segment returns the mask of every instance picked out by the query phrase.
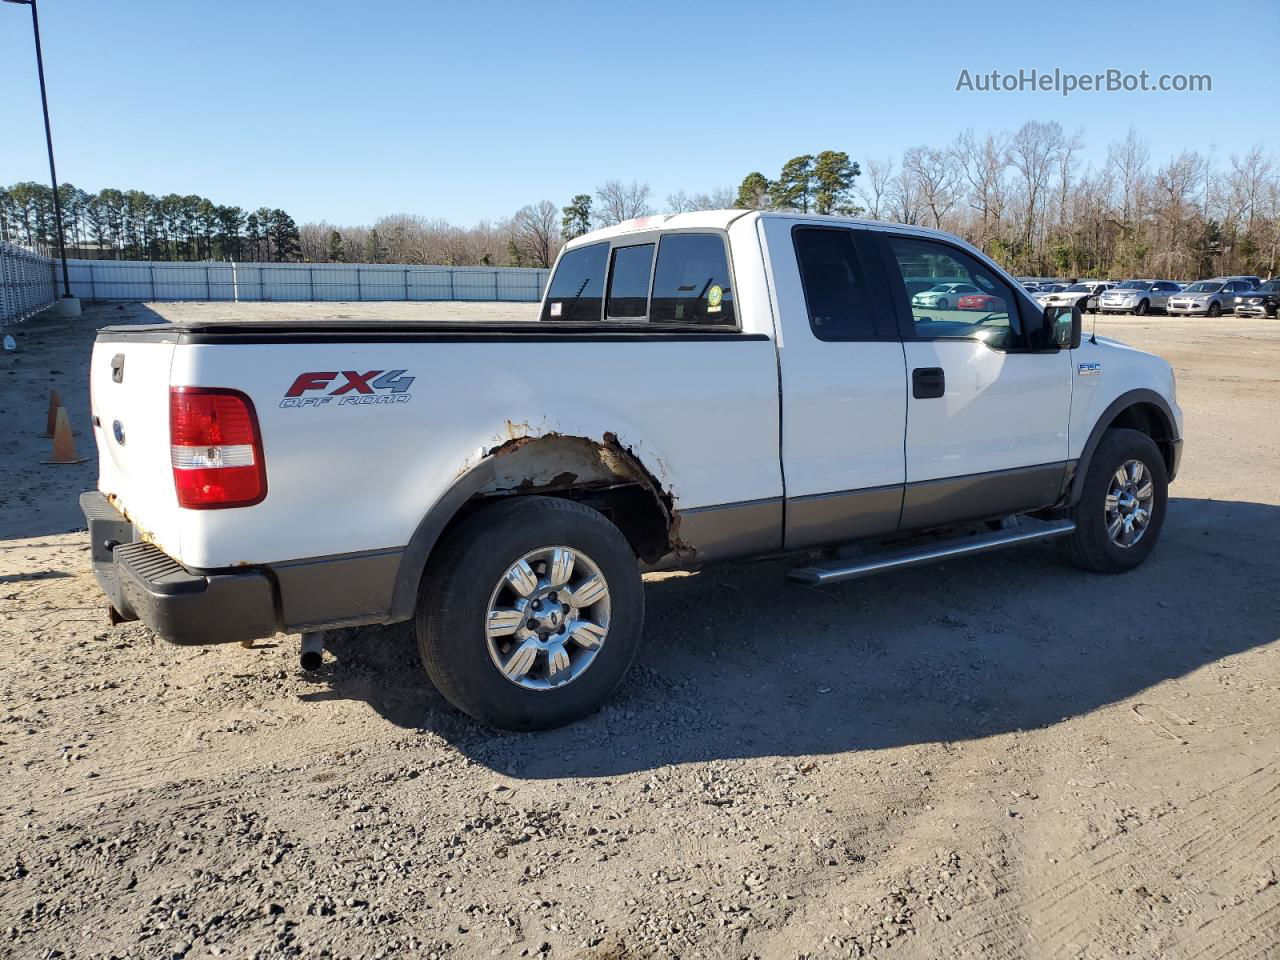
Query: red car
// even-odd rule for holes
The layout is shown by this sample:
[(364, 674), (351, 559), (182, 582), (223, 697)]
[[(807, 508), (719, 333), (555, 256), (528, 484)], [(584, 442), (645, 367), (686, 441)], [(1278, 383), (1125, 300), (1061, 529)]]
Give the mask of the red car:
[(957, 301), (957, 309), (990, 312), (1000, 312), (1006, 309), (1005, 301), (1001, 298), (987, 294), (969, 294), (960, 297)]

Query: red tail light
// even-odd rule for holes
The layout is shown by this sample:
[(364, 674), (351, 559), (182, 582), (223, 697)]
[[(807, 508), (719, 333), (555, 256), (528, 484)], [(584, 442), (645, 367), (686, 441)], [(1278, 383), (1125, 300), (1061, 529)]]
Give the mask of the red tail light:
[(267, 493), (264, 455), (256, 413), (250, 398), (240, 391), (217, 388), (175, 387), (170, 389), (171, 460), (179, 505), (186, 508), (205, 509), (249, 506), (261, 502)]

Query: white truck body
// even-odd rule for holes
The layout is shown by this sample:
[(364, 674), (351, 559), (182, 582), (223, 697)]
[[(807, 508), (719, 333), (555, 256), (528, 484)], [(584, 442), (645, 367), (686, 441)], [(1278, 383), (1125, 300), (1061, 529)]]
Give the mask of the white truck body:
[[(734, 322), (689, 324), (628, 321), (556, 322), (553, 315), (579, 306), (550, 289), (539, 322), (403, 324), (353, 320), (312, 323), (209, 323), (104, 329), (94, 349), (90, 379), (101, 494), (129, 527), (125, 540), (148, 542), (195, 577), (263, 571), (275, 609), (274, 628), (298, 631), (408, 618), (430, 551), (455, 514), (477, 499), (586, 490), (596, 497), (627, 484), (649, 493), (667, 528), (640, 554), (647, 563), (682, 566), (1070, 506), (1092, 445), (1112, 423), (1141, 427), (1158, 443), (1172, 477), (1183, 433), (1171, 369), (1163, 360), (1107, 340), (1011, 347), (1018, 325), (1031, 345), (1043, 313), (1018, 283), (964, 241), (933, 231), (876, 222), (735, 210), (646, 218), (578, 238), (563, 251), (641, 248), (682, 233), (723, 239), (729, 274), (697, 302), (700, 310), (723, 295)], [(170, 393), (173, 388), (216, 388), (243, 393), (256, 413), (267, 488), (259, 503), (226, 509), (193, 509), (179, 505), (170, 446)], [(817, 316), (811, 299), (854, 287), (828, 259), (803, 267), (797, 245), (801, 236), (816, 249), (856, 248), (873, 336), (819, 336), (838, 308)], [(910, 307), (907, 291), (920, 272), (953, 270), (952, 255), (995, 291), (966, 311)]]

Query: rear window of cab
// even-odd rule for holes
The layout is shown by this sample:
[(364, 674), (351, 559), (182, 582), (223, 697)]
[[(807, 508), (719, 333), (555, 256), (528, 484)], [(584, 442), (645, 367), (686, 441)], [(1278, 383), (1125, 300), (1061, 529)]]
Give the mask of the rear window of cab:
[(721, 234), (680, 232), (660, 235), (656, 245), (650, 237), (639, 243), (601, 242), (576, 248), (563, 254), (550, 281), (541, 319), (545, 321), (609, 321), (704, 325), (736, 325), (736, 317), (725, 242)]

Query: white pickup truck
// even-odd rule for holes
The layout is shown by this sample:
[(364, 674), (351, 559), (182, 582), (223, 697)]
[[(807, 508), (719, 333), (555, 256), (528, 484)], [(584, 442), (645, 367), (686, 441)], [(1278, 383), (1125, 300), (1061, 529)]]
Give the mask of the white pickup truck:
[[(174, 643), (239, 642), (284, 631), (303, 633), (304, 662), (316, 662), (323, 630), (414, 619), (426, 671), (450, 702), (482, 721), (512, 729), (546, 728), (593, 710), (617, 687), (639, 648), (643, 615), (642, 570), (796, 553), (790, 578), (813, 585), (1054, 536), (1076, 563), (1099, 572), (1122, 572), (1144, 561), (1159, 536), (1183, 438), (1170, 365), (1119, 343), (1081, 337), (1079, 308), (1041, 310), (1014, 280), (972, 246), (944, 233), (877, 222), (736, 210), (641, 218), (573, 240), (560, 255), (536, 322), (212, 322), (103, 328), (90, 367), (93, 421), (100, 462), (99, 490), (83, 495), (94, 565), (116, 620), (139, 618)], [(942, 282), (972, 287), (945, 308), (916, 296)]]

